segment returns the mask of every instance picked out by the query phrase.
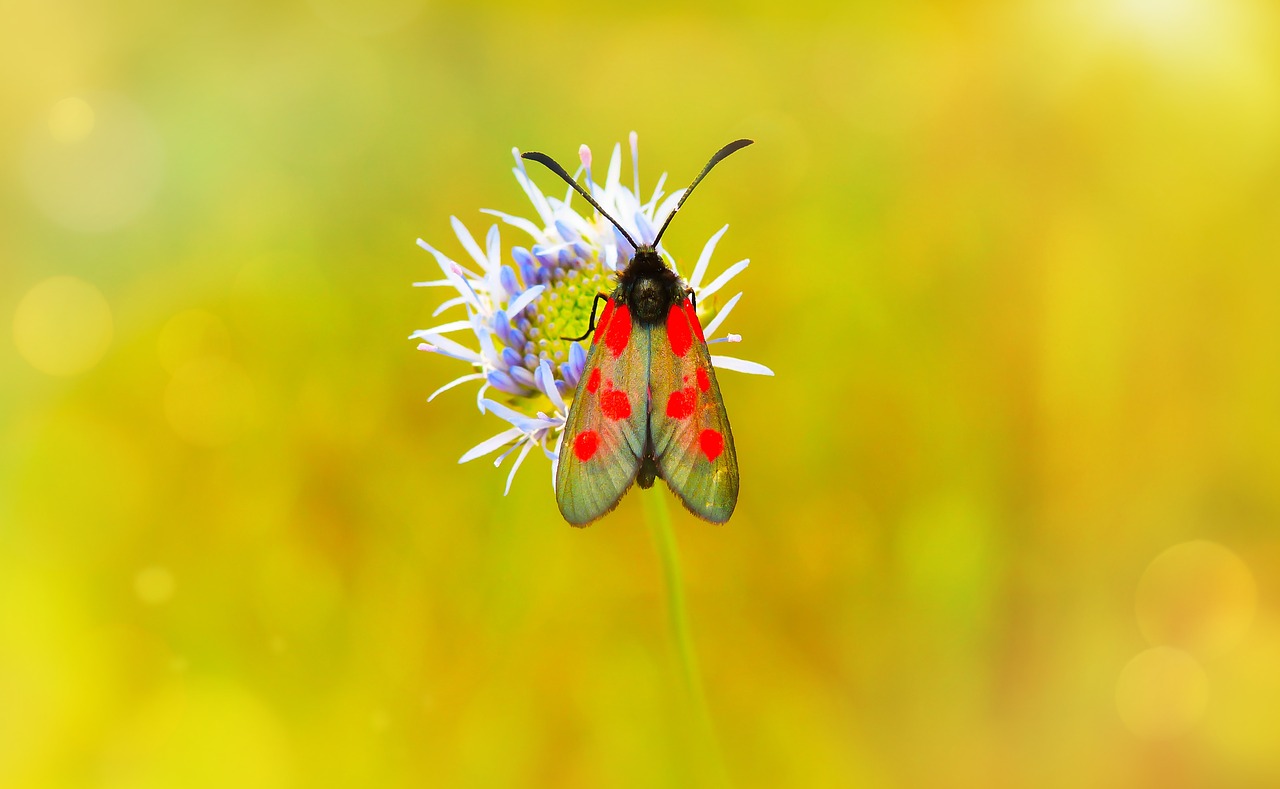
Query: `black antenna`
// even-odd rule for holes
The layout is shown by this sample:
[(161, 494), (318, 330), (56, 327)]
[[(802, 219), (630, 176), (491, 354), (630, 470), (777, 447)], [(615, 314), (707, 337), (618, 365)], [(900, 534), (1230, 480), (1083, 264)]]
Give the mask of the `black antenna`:
[(668, 216), (655, 238), (653, 245), (656, 248), (663, 234), (675, 216), (694, 189), (706, 176), (714, 166), (733, 153), (755, 142), (749, 139), (739, 139), (724, 146), (713, 156), (681, 197), (675, 208)]
[(582, 196), (603, 216), (615, 226), (626, 240), (636, 249), (641, 248), (621, 225), (608, 214), (556, 161), (547, 155), (539, 152), (526, 152), (521, 154), (522, 158), (540, 163), (559, 176)]

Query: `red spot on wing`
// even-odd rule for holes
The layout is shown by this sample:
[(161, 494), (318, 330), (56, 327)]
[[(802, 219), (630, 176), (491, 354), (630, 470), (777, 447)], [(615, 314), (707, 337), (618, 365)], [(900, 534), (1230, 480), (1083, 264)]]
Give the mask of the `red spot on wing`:
[(695, 393), (691, 386), (690, 388), (672, 391), (667, 404), (666, 411), (667, 416), (676, 419), (685, 419), (692, 415), (695, 409)]
[(631, 416), (631, 407), (629, 399), (625, 392), (611, 388), (600, 395), (600, 407), (603, 414), (608, 418), (614, 421), (626, 419)]
[(721, 433), (712, 429), (704, 429), (699, 436), (699, 445), (702, 451), (709, 461), (714, 462), (717, 457), (722, 453), (724, 446), (724, 440)]
[(688, 351), (692, 343), (692, 335), (689, 322), (686, 315), (679, 305), (673, 305), (669, 311), (667, 319), (667, 332), (670, 345), (673, 352), (677, 357), (683, 357)]
[(599, 367), (593, 369), (587, 381), (586, 388), (589, 393), (594, 393), (599, 389), (601, 374)]
[(600, 438), (598, 433), (593, 430), (587, 430), (577, 436), (574, 441), (574, 452), (580, 461), (585, 462), (591, 458), (599, 448)]
[(602, 334), (606, 331), (614, 310), (614, 303), (612, 299), (606, 299), (606, 306), (602, 312), (596, 325), (596, 329), (591, 340), (593, 345), (598, 341)]
[(707, 392), (710, 387), (710, 381), (707, 373), (705, 369), (699, 366), (696, 371), (698, 386), (702, 392)]
[(629, 340), (632, 329), (632, 323), (629, 309), (626, 304), (619, 304), (616, 309), (605, 331), (605, 343), (608, 348), (615, 358), (621, 355)]
[(696, 311), (690, 301), (686, 300), (682, 305), (692, 327), (697, 340), (705, 344), (705, 340), (704, 333), (697, 316)]

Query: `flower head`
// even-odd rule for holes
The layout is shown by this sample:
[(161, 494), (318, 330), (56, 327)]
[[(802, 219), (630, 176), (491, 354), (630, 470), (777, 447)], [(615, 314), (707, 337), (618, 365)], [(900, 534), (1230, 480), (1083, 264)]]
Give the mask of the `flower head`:
[[(584, 343), (563, 338), (585, 335), (596, 295), (610, 293), (635, 250), (616, 228), (587, 204), (582, 214), (572, 205), (573, 190), (566, 190), (564, 200), (544, 193), (530, 178), (516, 149), (514, 176), (529, 198), (535, 215), (532, 219), (487, 209), (483, 211), (528, 236), (527, 246), (513, 245), (504, 259), (498, 223), (488, 228), (483, 249), (460, 220), (450, 217), (454, 232), (470, 260), (464, 266), (421, 239), (416, 243), (434, 256), (443, 278), (413, 284), (449, 289), (450, 295), (437, 307), (432, 317), (462, 307), (465, 317), (413, 332), (410, 338), (421, 340), (417, 348), (469, 363), (472, 370), (437, 389), (428, 400), (464, 383), (479, 382), (476, 400), (480, 413), (492, 413), (511, 425), (463, 454), (461, 463), (504, 449), (495, 462), (496, 467), (517, 451), (505, 484), (508, 492), (517, 469), (536, 445), (552, 462), (552, 481), (560, 436), (588, 354)], [(585, 144), (580, 149), (581, 166), (574, 178), (585, 173), (589, 194), (641, 244), (650, 244), (685, 190), (663, 195), (666, 173), (659, 177), (651, 194), (643, 203), (639, 185), (637, 135), (631, 132), (632, 185), (621, 184), (621, 145), (615, 145), (602, 186), (594, 180), (591, 151)], [(722, 303), (718, 294), (750, 263), (741, 259), (704, 284), (715, 247), (728, 228), (727, 224), (707, 241), (686, 282), (696, 293), (699, 316), (708, 344), (741, 341), (739, 334), (715, 335), (741, 298), (741, 291)], [(711, 355), (716, 368), (754, 374), (773, 375), (765, 366), (737, 358)], [(446, 335), (474, 336), (476, 349)], [(659, 244), (658, 251), (678, 273), (674, 259)]]

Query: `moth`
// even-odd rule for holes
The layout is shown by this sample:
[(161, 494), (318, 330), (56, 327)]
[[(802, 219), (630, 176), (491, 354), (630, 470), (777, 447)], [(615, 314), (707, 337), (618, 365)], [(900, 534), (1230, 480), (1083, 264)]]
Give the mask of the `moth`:
[[(566, 419), (556, 474), (556, 500), (562, 516), (572, 525), (585, 526), (613, 510), (634, 482), (646, 490), (660, 477), (693, 515), (715, 523), (727, 522), (735, 509), (739, 488), (739, 468), (729, 421), (698, 317), (694, 292), (666, 263), (656, 249), (661, 237), (690, 194), (716, 164), (754, 141), (742, 138), (719, 149), (693, 181), (650, 244), (640, 245), (552, 158), (540, 152), (522, 153), (523, 158), (541, 163), (569, 184), (620, 232), (636, 251), (608, 296), (596, 294), (586, 334), (574, 341), (592, 338), (584, 369)], [(596, 311), (603, 300), (604, 306), (596, 322)]]

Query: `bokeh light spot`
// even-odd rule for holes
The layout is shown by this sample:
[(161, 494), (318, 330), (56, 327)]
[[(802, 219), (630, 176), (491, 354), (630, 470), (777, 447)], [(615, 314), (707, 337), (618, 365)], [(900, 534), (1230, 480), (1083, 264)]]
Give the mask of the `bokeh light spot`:
[(1170, 647), (1155, 647), (1136, 656), (1122, 670), (1116, 686), (1116, 704), (1120, 717), (1131, 732), (1144, 739), (1163, 739), (1176, 736), (1189, 730), (1203, 715), (1208, 701), (1208, 682), (1204, 671), (1196, 660), (1186, 652)]
[(256, 421), (257, 399), (253, 383), (242, 369), (223, 359), (214, 357), (196, 359), (184, 365), (176, 371), (165, 392), (164, 401), (165, 413), (171, 427), (183, 439), (199, 447), (222, 447), (236, 440)]
[(99, 362), (109, 347), (113, 332), (112, 314), (107, 301), (96, 287), (75, 277), (59, 276), (42, 281), (27, 292), (16, 309), (13, 321), (13, 335), (18, 351), (33, 367), (47, 374), (63, 376), (84, 372)]
[(1233, 552), (1218, 544), (1201, 539), (1174, 545), (1150, 562), (1139, 583), (1136, 602), (1137, 619), (1143, 635), (1151, 644), (1176, 646), (1203, 659), (1219, 657), (1237, 645), (1247, 632), (1254, 617), (1257, 605), (1256, 583), (1248, 567)]
[(82, 140), (92, 132), (96, 121), (96, 116), (91, 105), (81, 97), (68, 97), (56, 103), (50, 113), (49, 122), (49, 131), (54, 140), (66, 144), (76, 143)]
[(116, 229), (137, 217), (150, 205), (160, 183), (162, 167), (162, 148), (159, 135), (139, 108), (121, 97), (100, 96), (91, 101), (81, 98), (60, 101), (31, 137), (22, 163), (28, 194), (37, 207), (56, 223), (75, 231), (98, 232)]
[(139, 600), (149, 605), (158, 605), (168, 602), (172, 597), (175, 590), (175, 580), (171, 570), (161, 566), (151, 566), (140, 571), (134, 579), (134, 590)]

